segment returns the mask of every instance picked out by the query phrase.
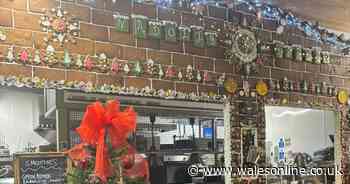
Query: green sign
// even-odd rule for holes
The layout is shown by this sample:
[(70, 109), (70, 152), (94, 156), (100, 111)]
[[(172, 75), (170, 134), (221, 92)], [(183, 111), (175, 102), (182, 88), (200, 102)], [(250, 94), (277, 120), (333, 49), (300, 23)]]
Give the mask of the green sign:
[(125, 16), (122, 16), (118, 15), (117, 17), (116, 15), (116, 30), (120, 32), (129, 32), (129, 17)]
[(131, 16), (133, 17), (133, 23), (134, 33), (136, 37), (137, 38), (141, 39), (145, 39), (146, 38), (147, 28), (147, 24), (148, 18), (144, 16), (136, 15)]

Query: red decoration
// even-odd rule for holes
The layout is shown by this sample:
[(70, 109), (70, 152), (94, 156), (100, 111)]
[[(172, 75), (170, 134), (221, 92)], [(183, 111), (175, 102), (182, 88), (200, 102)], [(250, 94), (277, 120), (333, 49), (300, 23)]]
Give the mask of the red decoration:
[(108, 177), (112, 176), (115, 169), (112, 165), (111, 161), (109, 157), (108, 150), (105, 141), (107, 134), (111, 142), (112, 147), (115, 149), (120, 148), (123, 146), (127, 145), (127, 137), (129, 133), (135, 131), (136, 127), (136, 114), (133, 108), (129, 107), (123, 112), (120, 111), (120, 105), (118, 101), (115, 100), (107, 102), (106, 108), (100, 102), (96, 102), (88, 106), (83, 118), (82, 122), (80, 126), (77, 130), (83, 142), (92, 146), (96, 147), (95, 175), (103, 181), (101, 182), (106, 182)]
[(167, 68), (166, 73), (166, 78), (170, 78), (171, 79), (175, 77), (176, 73), (175, 68), (173, 66), (169, 65)]
[(149, 169), (148, 171), (149, 166), (147, 160), (143, 158), (140, 154), (136, 154), (136, 150), (131, 146), (129, 144), (128, 150), (128, 154), (123, 157), (122, 160), (124, 170), (123, 174), (128, 177), (131, 178), (144, 178), (147, 182), (149, 178)]
[(87, 55), (84, 60), (84, 66), (86, 70), (92, 70), (93, 66), (93, 63), (89, 55)]
[(27, 63), (29, 60), (29, 55), (27, 51), (25, 50), (24, 50), (20, 52), (20, 61), (24, 62), (22, 63)]
[(112, 61), (111, 67), (111, 71), (115, 73), (117, 73), (119, 70), (119, 63), (118, 63), (116, 58), (115, 57)]

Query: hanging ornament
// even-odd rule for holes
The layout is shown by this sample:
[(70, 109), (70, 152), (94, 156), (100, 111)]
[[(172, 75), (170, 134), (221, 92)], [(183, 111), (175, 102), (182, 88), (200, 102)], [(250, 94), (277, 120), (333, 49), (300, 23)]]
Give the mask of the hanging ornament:
[(25, 49), (23, 50), (19, 53), (19, 61), (23, 63), (23, 64), (27, 64), (29, 61), (29, 54), (27, 50)]
[(79, 68), (79, 69), (83, 67), (84, 63), (83, 65), (82, 56), (79, 54), (78, 54), (76, 59), (75, 66)]
[(112, 61), (111, 67), (111, 71), (114, 73), (118, 73), (119, 71), (119, 65), (118, 61), (116, 57), (114, 57)]
[(150, 75), (153, 75), (155, 70), (154, 65), (154, 61), (152, 59), (148, 59), (146, 62), (146, 73)]
[(139, 61), (137, 61), (134, 65), (133, 70), (133, 74), (137, 76), (140, 76), (143, 72), (143, 70)]
[(45, 62), (50, 66), (51, 66), (57, 63), (58, 62), (55, 54), (55, 50), (53, 46), (49, 44), (46, 49)]
[(64, 56), (63, 65), (67, 68), (69, 68), (71, 64), (72, 60), (71, 62), (71, 58), (67, 49), (65, 49), (64, 52)]
[(201, 82), (202, 81), (202, 77), (200, 72), (198, 69), (196, 73), (196, 78), (197, 82)]
[(164, 74), (163, 68), (161, 64), (159, 64), (158, 67), (158, 75), (159, 79), (163, 78)]
[(14, 50), (14, 46), (10, 46), (8, 49), (6, 57), (7, 62), (11, 63), (15, 61)]
[(83, 64), (85, 69), (89, 71), (91, 71), (94, 66), (93, 67), (93, 63), (89, 55), (87, 55), (84, 60)]
[(127, 74), (131, 71), (130, 70), (129, 67), (127, 63), (125, 63), (123, 69), (124, 73)]
[(64, 12), (60, 7), (58, 8), (54, 8), (49, 12), (42, 16), (40, 20), (40, 27), (41, 25), (43, 31), (46, 32), (51, 32), (50, 37), (45, 38), (45, 40), (59, 42), (62, 47), (64, 43), (69, 41), (73, 43), (76, 43), (75, 37), (78, 36), (79, 30), (79, 24), (77, 20), (77, 19), (72, 18), (65, 16), (68, 14), (65, 10)]
[(34, 64), (39, 65), (41, 64), (41, 54), (40, 50), (35, 50), (33, 61)]
[(194, 77), (193, 74), (193, 69), (192, 65), (188, 65), (186, 68), (186, 78), (188, 81), (192, 81)]
[(176, 74), (175, 67), (171, 65), (168, 65), (166, 71), (165, 77), (168, 79), (173, 79), (174, 78)]
[(101, 53), (98, 58), (98, 69), (103, 72), (106, 72), (108, 69), (109, 68), (106, 54), (105, 53)]
[(179, 71), (177, 76), (179, 81), (182, 81), (183, 79), (183, 75), (181, 71)]

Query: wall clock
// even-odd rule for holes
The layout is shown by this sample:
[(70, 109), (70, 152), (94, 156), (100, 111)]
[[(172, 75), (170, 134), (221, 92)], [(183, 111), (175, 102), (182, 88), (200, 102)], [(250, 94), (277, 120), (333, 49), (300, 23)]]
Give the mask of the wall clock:
[(236, 57), (242, 62), (246, 64), (251, 63), (257, 56), (257, 42), (254, 33), (246, 29), (240, 29), (233, 35), (232, 40), (232, 46), (231, 51), (232, 49), (232, 54)]

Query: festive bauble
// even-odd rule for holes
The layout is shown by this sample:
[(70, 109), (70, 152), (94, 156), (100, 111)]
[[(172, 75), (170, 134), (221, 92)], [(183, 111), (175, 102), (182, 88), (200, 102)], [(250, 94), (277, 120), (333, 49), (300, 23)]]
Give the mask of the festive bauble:
[(345, 90), (340, 90), (338, 93), (337, 98), (339, 102), (339, 103), (344, 104), (346, 104), (348, 101), (349, 96), (347, 91)]
[(256, 86), (256, 90), (257, 92), (260, 96), (264, 96), (267, 95), (268, 91), (268, 87), (266, 83), (264, 81), (261, 81), (257, 82)]

